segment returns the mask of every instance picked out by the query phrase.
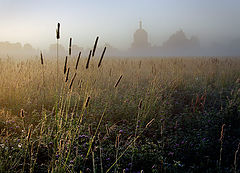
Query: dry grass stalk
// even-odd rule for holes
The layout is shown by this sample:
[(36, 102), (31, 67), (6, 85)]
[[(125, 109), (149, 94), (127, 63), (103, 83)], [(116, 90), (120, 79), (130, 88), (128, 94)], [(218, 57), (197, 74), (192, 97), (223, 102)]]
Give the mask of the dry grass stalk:
[(123, 75), (121, 75), (116, 83), (114, 87), (116, 88), (119, 84), (121, 80)]
[(90, 136), (93, 136), (92, 126), (93, 125), (89, 124), (88, 129)]
[(100, 67), (105, 53), (106, 49), (106, 47), (104, 47), (104, 49), (102, 53), (101, 57), (98, 64), (98, 69)]
[(148, 123), (145, 127), (146, 128), (150, 127), (150, 126), (155, 119), (154, 118), (149, 122)]
[(81, 53), (80, 51), (78, 57), (75, 68), (77, 70), (80, 58), (81, 54)]
[(68, 68), (66, 77), (65, 82), (67, 82), (69, 77), (69, 72), (70, 68)]
[(72, 53), (71, 49), (72, 51), (72, 38), (70, 38), (69, 47), (69, 56), (71, 56), (71, 51)]
[(33, 125), (31, 124), (29, 128), (28, 133), (27, 140), (29, 144), (31, 136), (32, 132), (32, 129)]
[(74, 80), (76, 76), (76, 73), (75, 73), (71, 81), (69, 88), (71, 90)]
[(94, 57), (97, 45), (99, 37), (97, 36), (96, 40), (95, 41), (94, 47), (93, 48), (92, 57)]
[(221, 128), (221, 134), (220, 139), (221, 145), (219, 159), (219, 169), (221, 166), (222, 154), (223, 146), (222, 148), (223, 144), (224, 132), (224, 130), (225, 124), (223, 124)]
[(66, 55), (65, 61), (64, 70), (64, 74), (66, 74), (67, 68), (67, 61), (68, 57)]
[(90, 68), (89, 67), (90, 59), (91, 58), (92, 50), (90, 50), (88, 60), (87, 58), (86, 69)]
[(234, 172), (237, 173), (237, 156), (240, 148), (240, 144), (239, 142), (238, 147), (235, 153), (234, 158)]

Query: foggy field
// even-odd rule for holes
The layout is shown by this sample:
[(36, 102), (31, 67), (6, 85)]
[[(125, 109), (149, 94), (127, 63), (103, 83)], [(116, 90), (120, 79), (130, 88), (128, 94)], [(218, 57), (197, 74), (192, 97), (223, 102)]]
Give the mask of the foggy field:
[(18, 60), (2, 57), (0, 63), (0, 172), (121, 172), (208, 172), (239, 172), (240, 168), (239, 148), (240, 140), (240, 58), (200, 58), (190, 57), (168, 58), (120, 58), (104, 58), (98, 69), (99, 60), (97, 56), (92, 58), (88, 68), (86, 68), (87, 58), (81, 57), (78, 66), (76, 65), (77, 57), (69, 57), (65, 67), (65, 57), (60, 57), (58, 73), (55, 59), (48, 59), (43, 56), (43, 60), (39, 57), (23, 60)]

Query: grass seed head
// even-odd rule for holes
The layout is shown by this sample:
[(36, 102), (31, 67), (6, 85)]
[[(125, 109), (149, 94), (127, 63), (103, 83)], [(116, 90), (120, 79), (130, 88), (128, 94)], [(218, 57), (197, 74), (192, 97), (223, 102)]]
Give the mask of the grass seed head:
[(60, 23), (57, 24), (56, 34), (56, 38), (59, 39), (60, 39)]
[(66, 74), (67, 68), (67, 61), (68, 57), (66, 55), (65, 61), (64, 70), (64, 74)]
[(91, 58), (92, 50), (90, 50), (88, 60), (87, 58), (86, 69), (90, 68), (89, 67), (90, 59)]
[(43, 65), (44, 64), (43, 59), (42, 51), (40, 52), (41, 64)]
[(94, 44), (92, 55), (92, 57), (94, 57), (97, 45), (99, 37), (97, 35), (97, 37)]
[(71, 49), (72, 51), (72, 38), (70, 38), (69, 47), (69, 56), (71, 56), (71, 51), (72, 53)]
[(121, 80), (123, 75), (121, 75), (116, 83), (114, 87), (116, 88), (119, 84)]
[(69, 72), (70, 68), (68, 68), (66, 77), (65, 82), (67, 82), (69, 77)]
[(98, 69), (100, 67), (105, 53), (106, 49), (106, 47), (104, 47), (104, 49), (102, 53), (101, 57), (98, 64)]
[(81, 52), (79, 52), (79, 53), (76, 64), (75, 69), (77, 70), (80, 58), (81, 54)]

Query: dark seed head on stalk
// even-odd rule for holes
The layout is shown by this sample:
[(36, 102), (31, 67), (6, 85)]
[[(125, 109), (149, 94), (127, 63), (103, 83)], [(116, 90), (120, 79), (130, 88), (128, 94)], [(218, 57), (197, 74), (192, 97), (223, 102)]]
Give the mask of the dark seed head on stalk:
[(64, 70), (64, 74), (66, 74), (67, 68), (67, 59), (68, 57), (66, 55), (65, 61)]
[(69, 47), (69, 56), (71, 56), (72, 43), (72, 38), (70, 38)]
[(142, 98), (139, 103), (138, 108), (141, 109), (142, 107)]
[(43, 59), (42, 50), (40, 53), (41, 61), (42, 66), (43, 64)]
[(97, 35), (97, 37), (94, 44), (92, 55), (92, 57), (94, 57), (97, 45), (99, 37)]
[(69, 72), (70, 68), (68, 68), (66, 78), (65, 82), (67, 82), (69, 77)]
[(23, 118), (24, 118), (24, 110), (22, 108), (20, 112), (20, 117)]
[(59, 39), (60, 39), (60, 23), (57, 24), (56, 34), (56, 38)]
[(88, 60), (87, 58), (86, 69), (88, 69), (89, 65), (92, 52), (92, 50), (90, 50)]
[(85, 104), (85, 108), (87, 108), (89, 104), (90, 98), (90, 96), (88, 96), (88, 98), (86, 100)]
[(79, 52), (79, 53), (76, 64), (75, 69), (77, 70), (80, 58), (81, 54), (81, 52)]
[(122, 75), (121, 75), (116, 83), (114, 87), (116, 88), (120, 82), (122, 78)]
[(74, 80), (76, 76), (76, 73), (75, 73), (71, 81), (69, 88), (71, 90)]
[(98, 64), (98, 69), (100, 67), (105, 53), (106, 49), (106, 47), (104, 47), (104, 49), (102, 53), (101, 57)]

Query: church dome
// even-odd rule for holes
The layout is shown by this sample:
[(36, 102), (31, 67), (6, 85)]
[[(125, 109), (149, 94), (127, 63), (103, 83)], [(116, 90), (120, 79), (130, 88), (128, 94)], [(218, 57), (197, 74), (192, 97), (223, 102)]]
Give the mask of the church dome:
[(132, 48), (145, 48), (149, 47), (148, 39), (148, 35), (146, 31), (142, 28), (142, 23), (140, 20), (139, 24), (139, 28), (134, 34), (134, 40), (132, 44)]

